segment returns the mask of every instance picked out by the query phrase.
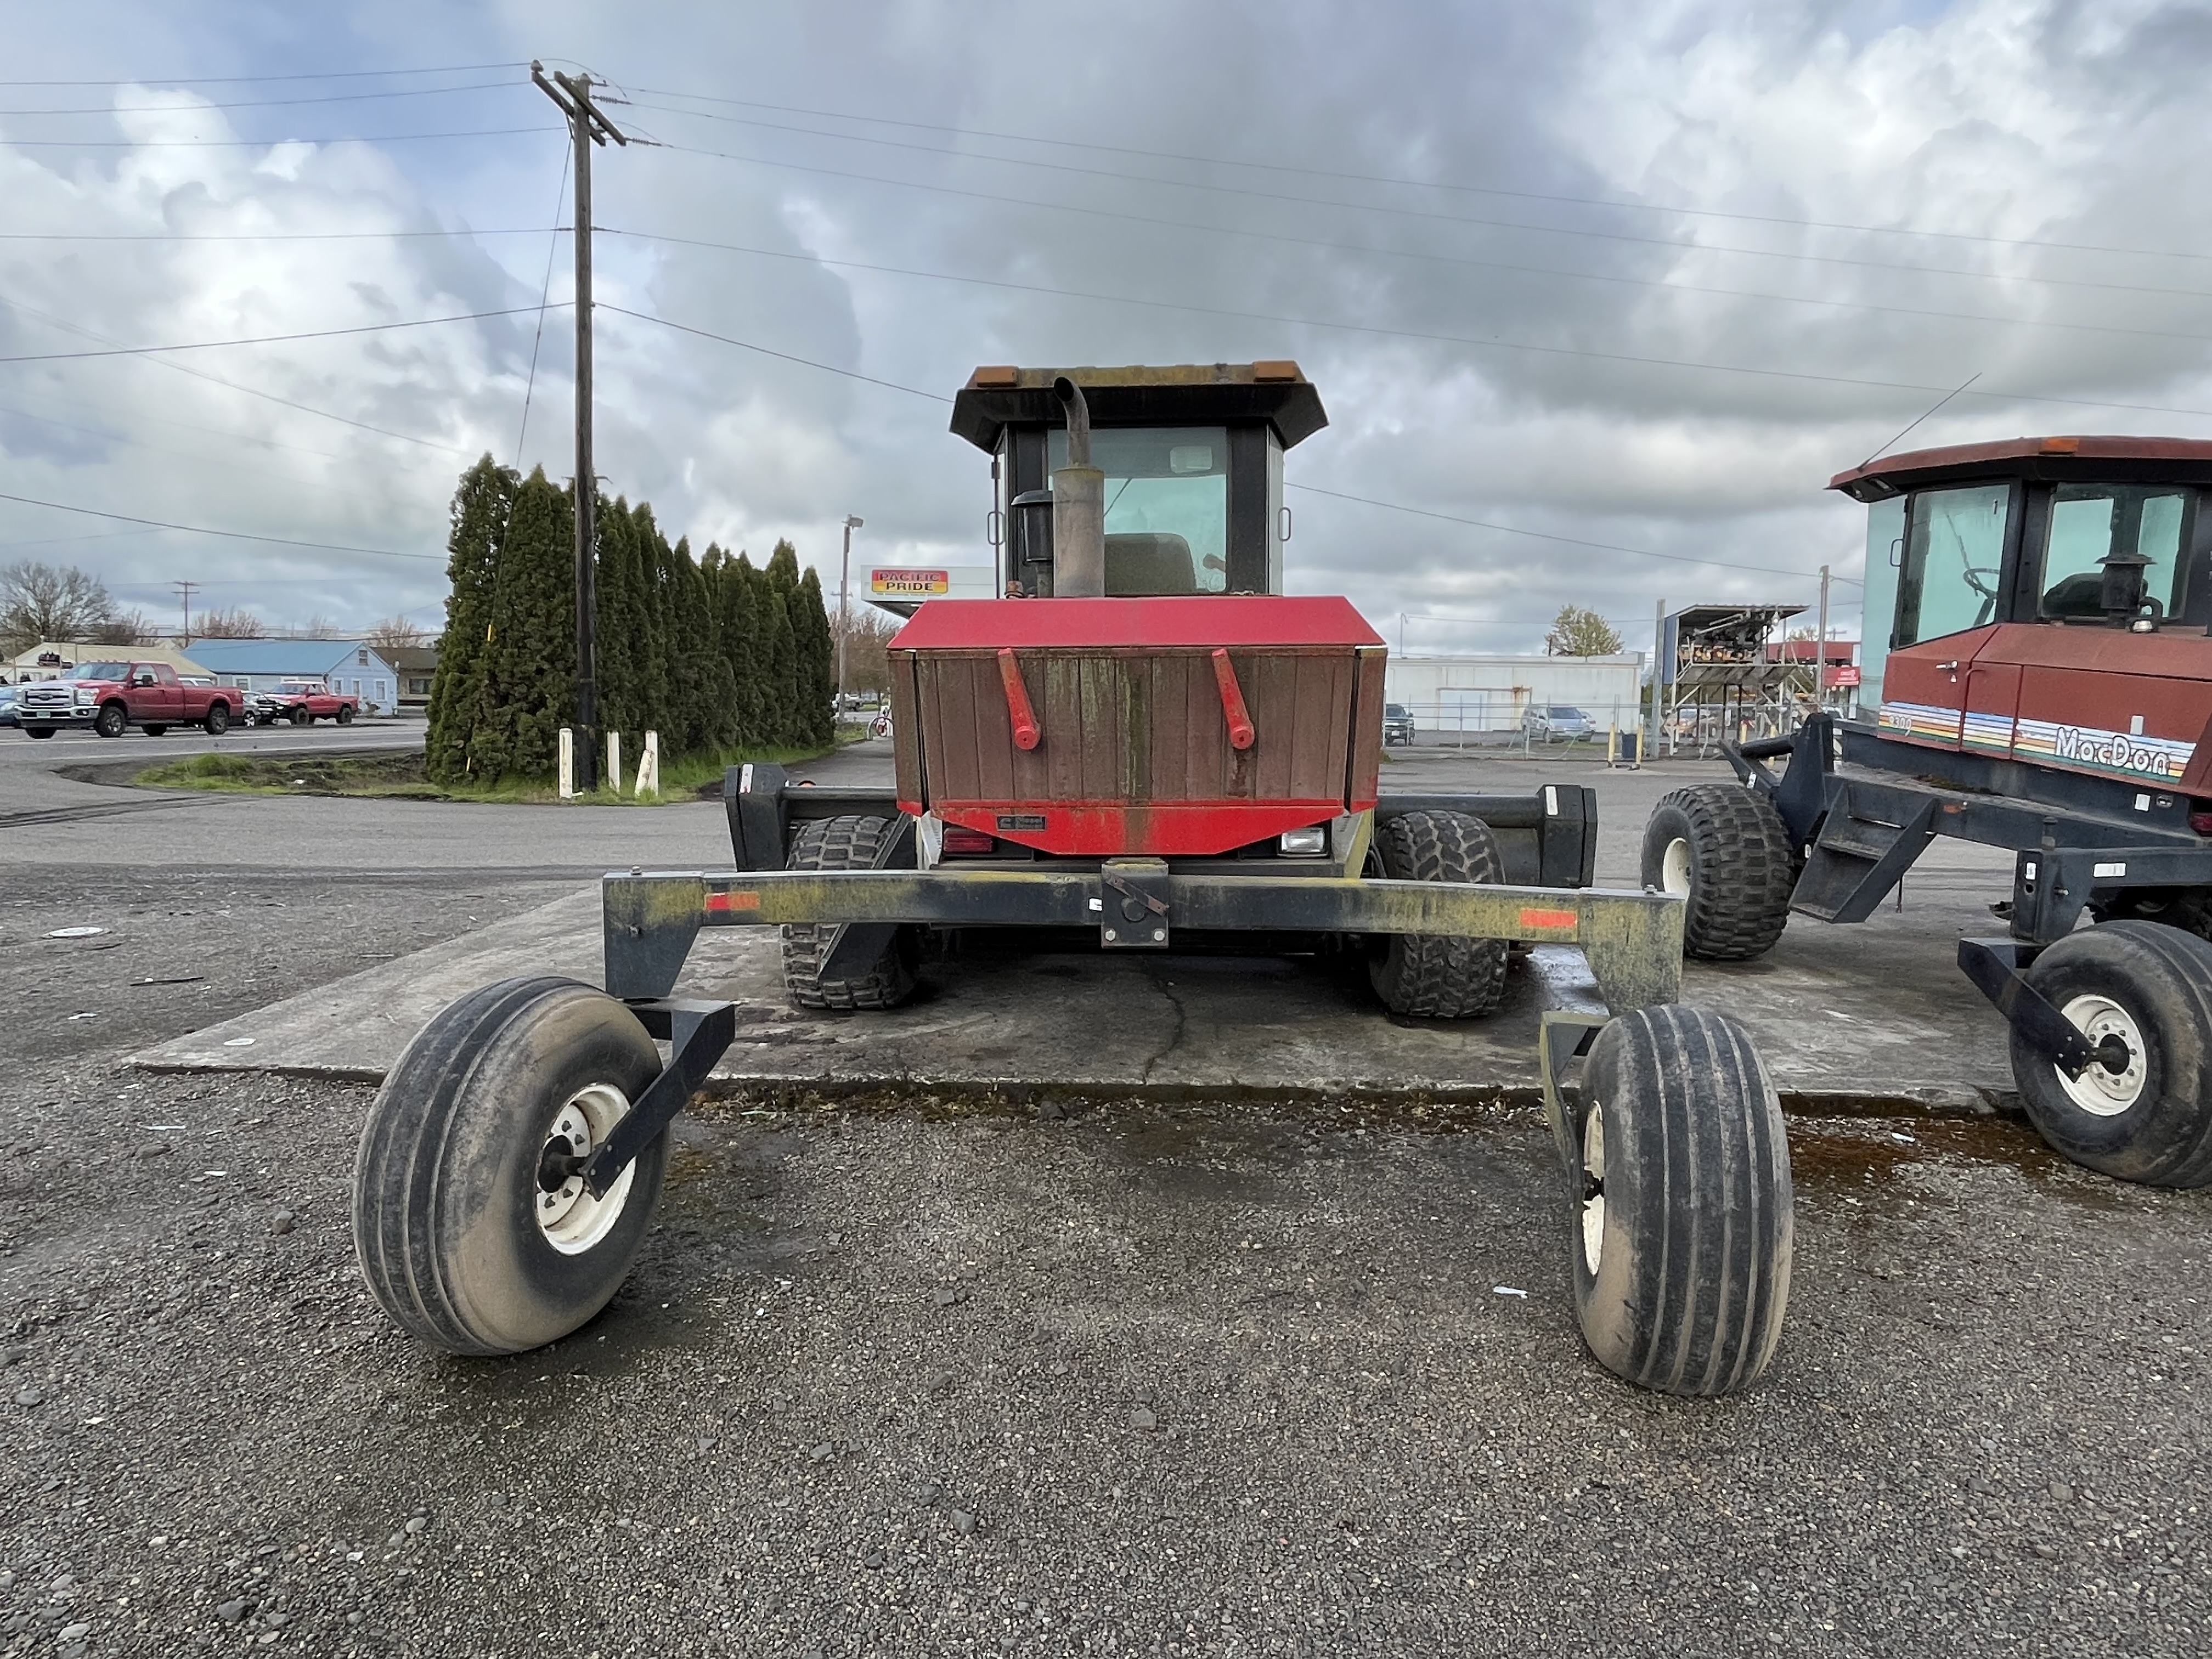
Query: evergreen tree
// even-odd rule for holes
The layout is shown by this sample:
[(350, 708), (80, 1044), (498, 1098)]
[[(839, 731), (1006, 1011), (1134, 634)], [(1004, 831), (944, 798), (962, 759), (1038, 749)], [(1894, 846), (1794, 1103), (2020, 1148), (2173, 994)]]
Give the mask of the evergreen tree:
[(810, 566), (790, 603), (800, 661), (799, 684), (802, 743), (827, 745), (834, 742), (836, 687), (836, 651), (817, 573)]
[(467, 747), (471, 774), (481, 782), (549, 777), (557, 767), (557, 730), (574, 722), (575, 670), (572, 495), (536, 469), (519, 489), (493, 587), (475, 720)]
[(734, 741), (740, 746), (758, 747), (767, 744), (766, 667), (762, 651), (764, 623), (757, 591), (758, 576), (743, 551), (733, 559), (724, 557), (717, 573), (717, 609), (722, 651), (731, 672)]
[(488, 453), (461, 476), (451, 508), (447, 615), (428, 708), (427, 767), (432, 779), (448, 783), (463, 776), (471, 723), (479, 702), (482, 665), (494, 582), (508, 516), (519, 481), (514, 471), (498, 466)]
[[(640, 629), (635, 526), (627, 501), (619, 496), (611, 503), (601, 501), (596, 520), (597, 555), (595, 582), (597, 702), (602, 743), (606, 731), (629, 733), (641, 729), (640, 679), (635, 658), (635, 645)], [(626, 751), (635, 740), (625, 738)]]
[(640, 576), (640, 629), (635, 645), (640, 684), (640, 743), (645, 728), (659, 732), (665, 751), (674, 748), (672, 729), (678, 723), (675, 709), (681, 686), (672, 670), (671, 638), (674, 625), (671, 576), (672, 552), (655, 520), (649, 504), (641, 502), (633, 513)]
[(786, 596), (771, 568), (757, 574), (753, 585), (759, 620), (759, 655), (763, 668), (762, 742), (775, 747), (793, 746), (800, 743), (797, 647)]

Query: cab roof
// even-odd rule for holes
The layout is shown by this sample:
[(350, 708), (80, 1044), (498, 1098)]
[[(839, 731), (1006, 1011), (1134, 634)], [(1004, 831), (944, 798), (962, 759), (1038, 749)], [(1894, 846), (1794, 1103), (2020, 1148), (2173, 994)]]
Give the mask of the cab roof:
[(2058, 483), (2212, 483), (2212, 441), (2124, 435), (2053, 435), (1939, 447), (1883, 457), (1834, 476), (1828, 486), (1861, 501), (1880, 501), (1929, 484), (2003, 477)]
[(1293, 361), (1275, 360), (1239, 364), (1021, 368), (1010, 366), (981, 366), (955, 397), (950, 430), (986, 452), (995, 452), (1007, 426), (1057, 427), (1064, 423), (1063, 410), (1051, 389), (1055, 378), (1066, 375), (1083, 391), (1094, 425), (1201, 426), (1264, 420), (1272, 425), (1282, 447), (1289, 448), (1328, 424), (1318, 392)]

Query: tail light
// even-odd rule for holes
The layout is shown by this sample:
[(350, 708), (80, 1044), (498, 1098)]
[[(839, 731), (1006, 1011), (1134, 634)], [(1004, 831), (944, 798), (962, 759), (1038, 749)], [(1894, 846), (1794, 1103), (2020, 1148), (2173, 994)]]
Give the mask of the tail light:
[(946, 855), (989, 855), (997, 845), (994, 836), (969, 828), (948, 827), (942, 832), (942, 853)]
[(2212, 836), (2212, 801), (2191, 800), (2188, 820), (2191, 830), (2201, 836)]

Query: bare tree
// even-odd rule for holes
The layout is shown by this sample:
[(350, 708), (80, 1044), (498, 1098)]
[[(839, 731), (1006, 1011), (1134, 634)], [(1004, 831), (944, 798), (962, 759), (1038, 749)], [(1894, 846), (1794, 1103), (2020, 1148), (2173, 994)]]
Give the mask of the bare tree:
[[(887, 652), (888, 641), (903, 624), (903, 620), (870, 605), (855, 605), (851, 610), (851, 632), (846, 656), (847, 690), (854, 692), (882, 694), (888, 691), (890, 683)], [(830, 619), (833, 649), (836, 643), (840, 620), (833, 614)]]
[(0, 641), (6, 641), (11, 654), (46, 640), (70, 641), (86, 635), (113, 616), (115, 605), (98, 580), (74, 567), (51, 566), (36, 561), (21, 561), (0, 568)]
[(339, 630), (335, 623), (325, 614), (318, 612), (312, 616), (301, 631), (301, 636), (312, 640), (329, 640), (339, 637)]
[(210, 610), (202, 615), (194, 631), (196, 637), (220, 639), (258, 639), (265, 636), (265, 627), (259, 617), (241, 607), (220, 610)]
[(1577, 657), (1605, 656), (1620, 653), (1624, 642), (1620, 635), (1597, 612), (1570, 603), (1561, 608), (1546, 637), (1545, 647), (1547, 655)]
[(88, 630), (88, 642), (106, 645), (135, 647), (156, 643), (161, 636), (161, 629), (140, 611), (135, 609), (127, 612), (119, 612)]
[(403, 615), (395, 615), (376, 623), (365, 636), (368, 642), (379, 648), (416, 648), (423, 646), (428, 637), (426, 630)]

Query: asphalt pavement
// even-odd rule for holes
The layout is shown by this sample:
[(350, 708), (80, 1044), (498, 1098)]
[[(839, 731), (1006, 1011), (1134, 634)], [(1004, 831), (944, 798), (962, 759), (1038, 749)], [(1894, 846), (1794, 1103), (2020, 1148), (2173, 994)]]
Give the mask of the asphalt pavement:
[[(416, 1347), (366, 1302), (346, 1232), (348, 1173), (369, 1088), (277, 1076), (149, 1073), (125, 1057), (278, 1000), (523, 917), (611, 865), (712, 862), (721, 845), (712, 805), (635, 811), (146, 796), (52, 777), (70, 756), (0, 737), (0, 1654), (913, 1654), (2192, 1653), (2212, 1639), (2209, 1198), (2124, 1188), (2057, 1162), (2011, 1119), (1794, 1118), (1799, 1244), (1790, 1322), (1768, 1378), (1741, 1401), (1697, 1405), (1639, 1394), (1588, 1363), (1571, 1316), (1566, 1203), (1539, 1122), (1523, 1106), (1459, 1111), (1443, 1131), (1332, 1110), (1325, 1101), (1097, 1099), (1079, 1107), (738, 1091), (678, 1120), (669, 1193), (632, 1280), (609, 1314), (556, 1347), (504, 1362), (454, 1361)], [(1600, 775), (1609, 872), (1668, 775)], [(1969, 866), (1912, 890), (1965, 914), (2002, 889)], [(1549, 763), (1482, 763), (1487, 788)]]

